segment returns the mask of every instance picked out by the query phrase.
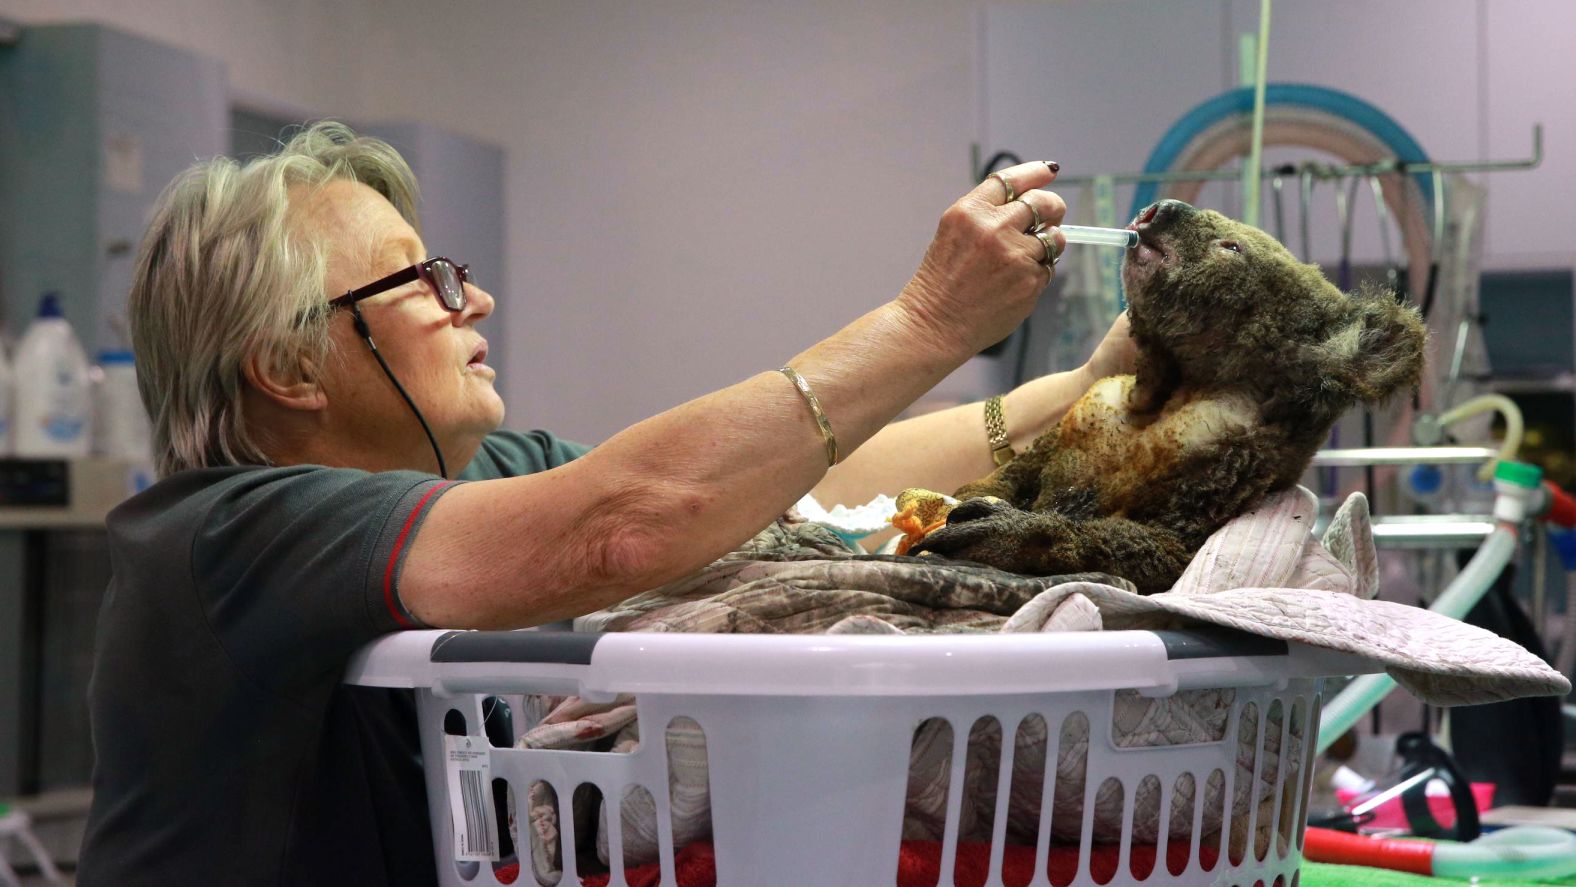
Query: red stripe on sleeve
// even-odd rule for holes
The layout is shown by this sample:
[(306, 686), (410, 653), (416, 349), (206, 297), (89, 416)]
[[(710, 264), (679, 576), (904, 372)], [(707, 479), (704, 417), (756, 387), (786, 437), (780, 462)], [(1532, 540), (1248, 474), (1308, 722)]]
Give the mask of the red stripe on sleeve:
[(430, 499), (438, 492), (453, 484), (453, 482), (436, 485), (423, 496), (409, 514), (397, 538), (386, 566), (383, 588), (385, 604), (391, 616), (403, 628), (416, 628), (415, 624), (403, 614), (395, 603), (393, 581), (400, 554), (418, 517)]

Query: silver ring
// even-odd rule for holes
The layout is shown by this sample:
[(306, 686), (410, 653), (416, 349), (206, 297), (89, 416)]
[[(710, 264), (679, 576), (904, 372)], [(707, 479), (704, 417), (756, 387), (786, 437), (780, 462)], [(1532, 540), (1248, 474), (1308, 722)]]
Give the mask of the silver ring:
[(1006, 198), (1002, 204), (1011, 202), (1017, 198), (1017, 193), (1011, 182), (1002, 174), (998, 172), (988, 174), (988, 178), (993, 178), (1000, 182), (1006, 190)]
[(1041, 231), (1037, 231), (1033, 234), (1042, 244), (1044, 248), (1044, 256), (1041, 260), (1041, 264), (1052, 268), (1059, 260), (1053, 236), (1047, 232)]
[(1025, 232), (1031, 234), (1036, 232), (1042, 227), (1043, 223), (1040, 215), (1035, 207), (1020, 196), (1009, 202), (1019, 202), (1028, 208), (1032, 215), (1033, 221), (1031, 225)]

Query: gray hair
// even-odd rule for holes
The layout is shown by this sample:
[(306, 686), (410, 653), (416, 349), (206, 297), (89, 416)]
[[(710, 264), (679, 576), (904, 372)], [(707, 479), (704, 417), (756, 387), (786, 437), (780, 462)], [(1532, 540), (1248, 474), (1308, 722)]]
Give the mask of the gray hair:
[(240, 163), (225, 156), (197, 164), (176, 178), (159, 198), (140, 249), (127, 307), (141, 399), (152, 421), (160, 476), (191, 468), (268, 463), (243, 414), (244, 363), (255, 354), (270, 368), (291, 368), (313, 359), (320, 367), (330, 351), (324, 251), (288, 224), (292, 190), (346, 180), (361, 182), (381, 193), (418, 232), (417, 187), (412, 169), (392, 146), (375, 138), (359, 137), (343, 124), (322, 121), (293, 135), (279, 153)]

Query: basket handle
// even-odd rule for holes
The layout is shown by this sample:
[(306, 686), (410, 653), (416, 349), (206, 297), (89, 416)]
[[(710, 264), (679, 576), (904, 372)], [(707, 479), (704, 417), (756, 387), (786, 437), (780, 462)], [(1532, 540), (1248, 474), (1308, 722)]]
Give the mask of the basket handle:
[(1164, 645), (1169, 680), (1157, 686), (1138, 690), (1144, 696), (1166, 696), (1179, 690), (1230, 687), (1245, 687), (1283, 684), (1286, 679), (1282, 670), (1273, 661), (1290, 655), (1290, 645), (1283, 639), (1268, 637), (1222, 626), (1207, 625), (1178, 630), (1150, 630)]
[(1289, 656), (1289, 644), (1284, 640), (1255, 634), (1222, 626), (1201, 626), (1187, 629), (1151, 630), (1164, 644), (1168, 661), (1207, 658), (1253, 656)]
[(436, 663), (500, 662), (517, 663), (551, 663), (571, 665), (589, 665), (596, 644), (604, 634), (600, 632), (543, 631), (449, 631), (437, 638), (431, 647), (430, 661)]
[(532, 630), (528, 631), (448, 631), (437, 636), (426, 655), (432, 672), (431, 688), (441, 693), (494, 692), (500, 691), (577, 694), (592, 702), (612, 697), (584, 685), (591, 672), (592, 654), (604, 633)]

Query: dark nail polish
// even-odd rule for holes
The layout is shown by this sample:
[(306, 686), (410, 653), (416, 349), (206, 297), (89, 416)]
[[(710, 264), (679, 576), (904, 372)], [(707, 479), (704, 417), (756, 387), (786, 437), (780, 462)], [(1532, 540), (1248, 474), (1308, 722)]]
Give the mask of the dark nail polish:
[(1054, 174), (1058, 173), (1061, 165), (1057, 162), (1049, 161), (1043, 161), (1050, 171)]

